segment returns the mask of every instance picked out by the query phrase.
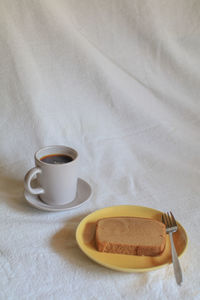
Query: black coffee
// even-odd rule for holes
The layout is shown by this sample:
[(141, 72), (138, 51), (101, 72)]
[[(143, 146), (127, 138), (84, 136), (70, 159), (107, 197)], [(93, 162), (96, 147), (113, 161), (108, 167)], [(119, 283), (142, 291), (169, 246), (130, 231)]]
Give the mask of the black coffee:
[(62, 164), (71, 162), (74, 159), (71, 156), (63, 154), (50, 154), (52, 155), (47, 155), (41, 158), (40, 160), (43, 162), (50, 164)]

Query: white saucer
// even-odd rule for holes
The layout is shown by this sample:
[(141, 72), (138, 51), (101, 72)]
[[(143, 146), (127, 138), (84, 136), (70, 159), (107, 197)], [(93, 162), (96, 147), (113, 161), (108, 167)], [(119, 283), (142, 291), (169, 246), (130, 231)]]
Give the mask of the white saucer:
[(50, 205), (45, 203), (41, 201), (38, 195), (35, 195), (31, 194), (25, 190), (24, 193), (25, 198), (30, 205), (41, 210), (56, 212), (70, 210), (76, 208), (80, 206), (87, 201), (88, 201), (92, 193), (92, 191), (91, 187), (87, 182), (82, 179), (78, 178), (77, 189), (77, 193), (75, 198), (72, 202), (61, 205)]

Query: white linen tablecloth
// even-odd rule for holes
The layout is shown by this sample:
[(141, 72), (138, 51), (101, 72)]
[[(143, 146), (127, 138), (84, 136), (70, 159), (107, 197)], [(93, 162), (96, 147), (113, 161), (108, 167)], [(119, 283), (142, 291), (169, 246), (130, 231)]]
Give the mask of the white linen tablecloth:
[[(0, 0), (0, 211), (0, 299), (163, 299), (200, 299), (200, 230), (200, 130), (200, 1), (184, 0), (171, 1), (159, 0), (90, 1), (66, 0), (49, 1), (45, 0)], [(75, 240), (76, 227), (84, 216), (100, 208), (121, 204), (143, 205), (164, 211), (172, 210), (178, 220), (186, 229), (189, 239), (188, 251), (180, 258), (184, 279), (181, 287), (177, 286), (174, 278), (172, 264), (153, 272), (138, 274), (122, 273), (105, 268), (93, 262), (79, 249)], [(23, 178), (27, 170), (34, 166), (33, 155), (40, 147), (53, 144), (64, 144), (78, 149), (81, 159), (80, 177), (92, 184), (93, 195), (90, 201), (79, 208), (68, 212), (54, 213), (40, 211), (31, 207), (25, 200), (23, 194)]]

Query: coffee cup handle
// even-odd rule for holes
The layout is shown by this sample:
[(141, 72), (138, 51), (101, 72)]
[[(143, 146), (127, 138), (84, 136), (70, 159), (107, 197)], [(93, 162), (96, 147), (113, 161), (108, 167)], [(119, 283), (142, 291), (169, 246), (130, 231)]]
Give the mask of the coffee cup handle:
[(42, 172), (42, 171), (39, 167), (35, 167), (31, 169), (30, 169), (25, 176), (24, 181), (25, 190), (32, 194), (41, 194), (45, 193), (45, 190), (44, 189), (40, 187), (34, 188), (31, 187), (31, 182), (34, 176), (37, 175), (37, 174)]

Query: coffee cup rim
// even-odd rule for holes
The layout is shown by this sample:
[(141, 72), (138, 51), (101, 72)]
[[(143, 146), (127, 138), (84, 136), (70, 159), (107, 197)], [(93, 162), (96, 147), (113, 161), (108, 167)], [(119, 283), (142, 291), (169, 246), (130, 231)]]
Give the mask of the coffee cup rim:
[[(43, 147), (36, 151), (34, 157), (35, 159), (39, 164), (54, 167), (61, 167), (72, 164), (77, 160), (79, 156), (77, 150), (74, 149), (74, 148), (63, 145), (51, 145), (49, 146)], [(39, 153), (47, 151), (53, 148), (55, 149), (58, 148), (58, 153), (53, 152), (48, 155), (55, 154), (66, 154), (66, 152), (60, 153), (59, 152), (59, 148), (61, 152), (61, 148), (62, 148), (64, 152), (64, 150), (68, 150), (70, 152), (74, 154), (73, 160), (69, 162), (61, 164), (50, 164), (40, 160), (41, 156), (42, 157), (46, 155), (44, 154), (39, 157)], [(46, 154), (47, 155), (49, 154), (48, 153)], [(70, 155), (69, 152), (68, 155)]]

